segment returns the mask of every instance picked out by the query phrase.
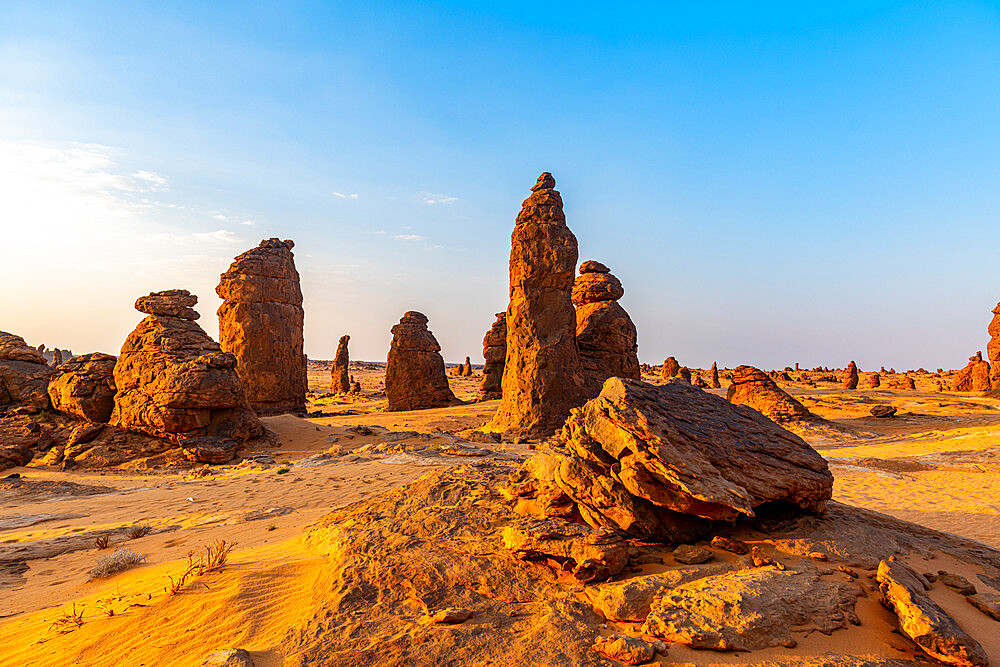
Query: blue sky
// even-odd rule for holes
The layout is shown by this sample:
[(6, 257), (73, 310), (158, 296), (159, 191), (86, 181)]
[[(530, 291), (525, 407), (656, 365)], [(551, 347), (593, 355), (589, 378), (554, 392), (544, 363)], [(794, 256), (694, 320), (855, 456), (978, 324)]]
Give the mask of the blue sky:
[(350, 333), (354, 358), (384, 359), (392, 326), (406, 309), (425, 311), (448, 361), (480, 357), (482, 336), (506, 302), (509, 237), (519, 207), (541, 170), (553, 172), (582, 255), (608, 264), (625, 285), (623, 304), (637, 323), (641, 360), (656, 364), (670, 353), (689, 365), (828, 365), (957, 367), (985, 343), (990, 310), (999, 299), (997, 223), (1000, 192), (1000, 9), (989, 3), (616, 3), (392, 3), (0, 3), (0, 229), (8, 242), (0, 272), (0, 327), (49, 345), (114, 353), (140, 316), (132, 308), (135, 297), (156, 289), (189, 288), (200, 296), (203, 327), (216, 333), (214, 284), (233, 256), (271, 235), (293, 239), (306, 300), (306, 353), (330, 359), (340, 334)]

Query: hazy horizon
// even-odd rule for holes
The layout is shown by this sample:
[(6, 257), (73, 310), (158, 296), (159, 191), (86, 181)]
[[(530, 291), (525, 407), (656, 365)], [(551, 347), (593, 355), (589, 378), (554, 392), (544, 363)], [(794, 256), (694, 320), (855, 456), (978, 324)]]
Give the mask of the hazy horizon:
[(507, 302), (507, 263), (514, 218), (540, 171), (554, 173), (581, 256), (607, 264), (625, 285), (623, 304), (637, 326), (640, 361), (655, 364), (672, 354), (684, 365), (827, 366), (957, 368), (984, 345), (1000, 286), (991, 284), (1000, 244), (991, 233), (999, 211), (1000, 8), (976, 1), (928, 7), (896, 2), (841, 3), (836, 7), (718, 3), (699, 7), (622, 5), (610, 11), (580, 3), (512, 3), (484, 10), (475, 3), (368, 3), (363, 9), (292, 2), (277, 8), (220, 3), (128, 7), (103, 3), (57, 3), (45, 6), (0, 2), (0, 227), (7, 241), (0, 273), (0, 326), (35, 345), (115, 353), (142, 315), (133, 309), (134, 299), (151, 291), (181, 287), (199, 295), (200, 325), (217, 335), (215, 285), (234, 257), (267, 237), (292, 238), (305, 300), (305, 349), (310, 358), (331, 359), (339, 336), (349, 333), (352, 359), (384, 361), (393, 326), (407, 309), (424, 312), (448, 362), (482, 361), (482, 337)]

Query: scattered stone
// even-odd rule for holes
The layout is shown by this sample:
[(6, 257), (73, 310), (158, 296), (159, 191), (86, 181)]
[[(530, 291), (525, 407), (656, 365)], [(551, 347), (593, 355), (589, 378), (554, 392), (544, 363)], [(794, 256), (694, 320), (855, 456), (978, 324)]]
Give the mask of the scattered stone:
[(207, 656), (202, 664), (207, 667), (254, 667), (254, 663), (248, 651), (241, 648), (229, 648), (213, 652)]
[(990, 364), (983, 360), (981, 350), (973, 356), (969, 358), (969, 364), (958, 372), (952, 384), (951, 391), (962, 392), (970, 392), (987, 391), (991, 388), (990, 381)]
[(750, 546), (744, 542), (740, 540), (719, 536), (714, 536), (711, 542), (711, 546), (720, 549), (739, 555), (744, 555), (750, 552)]
[(857, 367), (854, 361), (852, 360), (846, 369), (843, 381), (843, 387), (847, 389), (856, 389), (859, 381), (859, 376)]
[(331, 384), (330, 389), (331, 393), (346, 393), (351, 391), (351, 386), (349, 372), (349, 358), (348, 343), (350, 339), (350, 335), (343, 335), (339, 340), (335, 358), (331, 371)]
[(39, 350), (28, 346), (20, 336), (0, 331), (0, 406), (15, 405), (27, 405), (46, 410), (51, 405), (47, 390), (49, 381), (56, 371), (48, 366), (44, 356)]
[(683, 564), (698, 564), (706, 562), (712, 559), (713, 555), (711, 551), (700, 546), (687, 544), (681, 544), (671, 553), (676, 561)]
[(292, 250), (294, 241), (271, 238), (260, 242), (259, 246), (237, 256), (227, 272), (222, 274), (216, 292), (223, 302), (218, 310), (220, 345), (222, 350), (235, 356), (237, 363), (236, 369), (246, 388), (246, 396), (252, 409), (261, 415), (288, 413), (305, 414), (306, 359), (303, 349), (303, 322), (302, 295)]
[(506, 313), (496, 313), (496, 320), (483, 338), (483, 354), (485, 361), (483, 372), (483, 377), (480, 387), (480, 400), (495, 400), (502, 397), (502, 385), (506, 356), (506, 338), (507, 334)]
[(678, 376), (681, 367), (677, 361), (673, 356), (669, 356), (664, 362), (661, 368), (661, 376), (664, 381)]
[(988, 667), (988, 659), (980, 644), (962, 630), (950, 616), (926, 595), (918, 574), (901, 562), (882, 560), (878, 567), (876, 578), (882, 603), (896, 614), (901, 632), (915, 642), (925, 653), (938, 660), (952, 665)]
[(117, 360), (114, 356), (98, 352), (75, 357), (58, 368), (58, 374), (49, 382), (48, 392), (53, 408), (68, 415), (94, 422), (107, 422), (110, 418), (114, 405), (115, 387), (113, 372)]
[(895, 416), (897, 409), (895, 406), (885, 405), (877, 405), (870, 408), (870, 413), (877, 418), (889, 418)]
[(496, 414), (483, 430), (507, 433), (509, 437), (547, 437), (564, 422), (571, 408), (578, 406), (584, 401), (584, 376), (576, 341), (576, 317), (571, 297), (578, 251), (576, 238), (566, 225), (560, 194), (554, 188), (555, 180), (546, 172), (539, 176), (530, 196), (524, 202), (513, 232), (510, 262), (510, 302), (507, 313), (507, 361), (502, 383), (502, 398)]
[(1000, 595), (992, 593), (979, 593), (966, 596), (966, 601), (996, 621), (1000, 621)]
[(637, 331), (627, 313), (617, 302), (624, 293), (620, 282), (602, 263), (591, 260), (580, 265), (580, 274), (575, 280), (572, 291), (572, 301), (576, 308), (576, 338), (583, 370), (587, 397), (597, 396), (605, 380), (610, 377), (625, 377), (637, 379), (641, 377), (637, 352)]
[(440, 354), (440, 346), (427, 326), (428, 320), (426, 316), (416, 311), (408, 311), (392, 329), (393, 338), (387, 359), (385, 386), (387, 400), (386, 411), (403, 411), (443, 407), (462, 403), (454, 395), (448, 385), (443, 359)]
[(973, 595), (977, 593), (976, 587), (963, 576), (945, 571), (939, 569), (938, 576), (938, 580), (949, 588), (962, 595)]
[(433, 623), (441, 623), (454, 624), (461, 623), (472, 617), (473, 611), (464, 608), (450, 607), (451, 608), (442, 609), (429, 616), (429, 620)]
[(750, 552), (752, 565), (757, 568), (772, 566), (780, 570), (786, 570), (785, 566), (781, 563), (764, 555), (758, 546), (753, 546)]
[(503, 547), (517, 557), (523, 559), (547, 558), (559, 563), (563, 569), (581, 582), (602, 581), (623, 571), (628, 563), (628, 551), (625, 543), (618, 534), (611, 530), (597, 531), (589, 527), (567, 522), (547, 520), (538, 520), (521, 525), (507, 526), (502, 530)]
[(651, 661), (657, 653), (652, 646), (640, 638), (617, 634), (607, 637), (599, 637), (594, 641), (593, 650), (609, 658), (628, 665), (639, 665)]
[(628, 578), (622, 581), (607, 581), (587, 588), (586, 592), (594, 607), (609, 621), (643, 622), (649, 613), (651, 603), (658, 592), (663, 588), (670, 589), (685, 583), (710, 576), (728, 572), (734, 569), (730, 563), (712, 563), (703, 567), (686, 569), (672, 568), (660, 573)]

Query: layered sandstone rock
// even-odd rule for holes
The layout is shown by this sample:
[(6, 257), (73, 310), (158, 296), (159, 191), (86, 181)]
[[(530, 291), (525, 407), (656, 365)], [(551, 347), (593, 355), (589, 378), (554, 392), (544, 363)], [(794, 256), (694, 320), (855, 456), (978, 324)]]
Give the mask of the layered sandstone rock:
[(729, 521), (754, 515), (759, 507), (778, 500), (808, 511), (822, 511), (831, 496), (833, 478), (824, 459), (802, 440), (756, 412), (675, 380), (659, 387), (631, 379), (610, 378), (599, 396), (574, 411), (549, 445), (531, 458), (511, 477), (508, 491), (519, 498), (532, 498), (544, 516), (579, 517), (594, 527), (620, 530), (636, 536), (678, 542), (689, 542), (707, 530), (707, 520)]
[(386, 411), (402, 411), (441, 407), (461, 403), (450, 390), (439, 345), (427, 326), (428, 318), (415, 310), (405, 313), (398, 324), (392, 327), (393, 337), (387, 359), (385, 390), (388, 401)]
[(330, 391), (333, 393), (345, 393), (350, 392), (351, 388), (349, 369), (349, 360), (348, 343), (351, 336), (345, 335), (339, 339), (339, 341), (333, 366), (331, 370), (331, 382)]
[(661, 376), (664, 381), (678, 376), (681, 368), (678, 362), (673, 356), (669, 356), (664, 362), (661, 367)]
[(952, 391), (968, 392), (975, 391), (987, 391), (991, 388), (990, 375), (991, 370), (989, 363), (983, 360), (981, 351), (969, 358), (969, 364), (959, 371), (952, 384)]
[(480, 386), (480, 400), (493, 400), (501, 398), (502, 392), (502, 380), (504, 372), (506, 353), (506, 338), (507, 334), (506, 313), (496, 313), (496, 320), (483, 338), (483, 354), (485, 361), (483, 369), (483, 379)]
[(869, 374), (866, 381), (869, 388), (876, 388), (880, 387), (881, 381), (881, 377), (878, 372), (874, 372)]
[(779, 387), (765, 372), (750, 366), (742, 365), (734, 369), (732, 381), (727, 392), (727, 399), (734, 404), (747, 405), (777, 423), (784, 425), (794, 422), (811, 420), (817, 418), (801, 403)]
[(721, 388), (721, 385), (718, 372), (717, 363), (713, 362), (711, 369), (711, 376), (710, 387), (716, 389)]
[(44, 356), (38, 349), (28, 346), (20, 336), (0, 331), (0, 406), (15, 404), (31, 406), (40, 409), (47, 409), (50, 404), (47, 388), (51, 378), (57, 371), (48, 366)]
[(843, 387), (847, 389), (856, 389), (859, 381), (859, 375), (857, 367), (854, 361), (852, 360), (846, 369), (843, 381)]
[(988, 333), (990, 336), (990, 340), (987, 345), (987, 357), (991, 366), (991, 384), (1000, 387), (1000, 303), (992, 310), (994, 316), (988, 326)]
[(223, 351), (194, 321), (199, 315), (192, 309), (198, 298), (185, 290), (170, 290), (139, 298), (135, 309), (148, 314), (125, 340), (113, 372), (117, 392), (110, 423), (128, 429), (167, 439), (180, 445), (191, 459), (215, 463), (230, 460), (239, 446), (272, 437), (249, 407), (236, 367), (236, 357)]
[(221, 349), (236, 356), (238, 373), (244, 384), (251, 407), (259, 414), (305, 413), (306, 359), (303, 349), (303, 314), (299, 275), (295, 267), (291, 241), (273, 238), (262, 241), (258, 247), (237, 256), (227, 272), (222, 275), (216, 290), (223, 303), (218, 310)]
[(591, 260), (581, 264), (572, 292), (572, 300), (576, 308), (576, 339), (584, 374), (586, 395), (590, 398), (599, 394), (605, 380), (610, 377), (623, 377), (640, 379), (640, 369), (637, 354), (637, 331), (627, 313), (617, 302), (624, 293), (621, 283), (604, 264)]
[(496, 414), (483, 430), (506, 433), (510, 437), (542, 437), (550, 434), (562, 424), (571, 408), (583, 403), (584, 376), (576, 341), (576, 317), (571, 297), (578, 252), (576, 238), (566, 225), (560, 194), (554, 188), (555, 180), (547, 172), (539, 176), (530, 196), (524, 201), (511, 238), (510, 273), (510, 301), (507, 313), (507, 356), (502, 383), (502, 398)]
[(112, 355), (96, 352), (75, 357), (58, 368), (58, 373), (48, 384), (48, 394), (54, 408), (68, 415), (94, 422), (107, 422), (110, 418), (114, 405), (114, 398), (116, 391), (113, 372), (117, 359)]

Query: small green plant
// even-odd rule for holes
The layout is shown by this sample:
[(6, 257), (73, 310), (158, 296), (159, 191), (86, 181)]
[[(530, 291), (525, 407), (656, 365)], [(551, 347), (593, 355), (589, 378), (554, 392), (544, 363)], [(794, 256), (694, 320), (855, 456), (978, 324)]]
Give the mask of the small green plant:
[(287, 466), (281, 466), (276, 472), (276, 474), (284, 474), (290, 472), (290, 468)]

